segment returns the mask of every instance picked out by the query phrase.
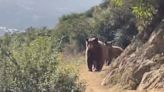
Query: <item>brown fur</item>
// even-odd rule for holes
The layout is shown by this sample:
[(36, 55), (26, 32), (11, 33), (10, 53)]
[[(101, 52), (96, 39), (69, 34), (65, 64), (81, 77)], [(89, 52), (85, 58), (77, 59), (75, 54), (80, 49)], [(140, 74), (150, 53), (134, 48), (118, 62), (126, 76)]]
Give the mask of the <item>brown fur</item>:
[(109, 42), (106, 42), (106, 45), (108, 49), (108, 56), (106, 61), (106, 65), (109, 65), (111, 62), (113, 58), (117, 58), (123, 51), (124, 50), (120, 47), (116, 46), (111, 46), (113, 45)]
[(89, 71), (92, 71), (92, 67), (93, 67), (97, 70), (94, 71), (101, 71), (102, 67), (103, 67), (104, 61), (105, 61), (107, 56), (106, 57), (105, 53), (108, 53), (107, 50), (105, 43), (102, 42), (97, 39), (99, 38), (90, 38), (86, 40), (86, 58), (87, 64)]

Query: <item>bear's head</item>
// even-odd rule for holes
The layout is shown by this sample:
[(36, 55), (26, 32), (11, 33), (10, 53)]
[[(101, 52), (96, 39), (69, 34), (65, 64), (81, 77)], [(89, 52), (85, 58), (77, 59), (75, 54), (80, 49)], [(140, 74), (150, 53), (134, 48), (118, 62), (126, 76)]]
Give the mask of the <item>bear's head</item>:
[(86, 39), (86, 48), (90, 49), (88, 50), (92, 50), (96, 49), (97, 45), (98, 47), (98, 38), (94, 37), (92, 38), (90, 38)]
[(107, 45), (108, 55), (111, 55), (112, 53), (112, 48), (113, 50), (112, 43), (113, 42), (108, 41), (106, 42), (105, 43), (106, 47)]
[(108, 41), (106, 43), (105, 41), (105, 45), (109, 48), (112, 48), (112, 42)]

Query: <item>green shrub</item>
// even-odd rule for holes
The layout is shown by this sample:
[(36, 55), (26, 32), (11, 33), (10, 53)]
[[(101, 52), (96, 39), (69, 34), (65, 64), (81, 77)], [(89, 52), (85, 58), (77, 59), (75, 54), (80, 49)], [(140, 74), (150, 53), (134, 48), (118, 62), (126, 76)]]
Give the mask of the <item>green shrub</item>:
[(56, 81), (55, 90), (61, 92), (83, 92), (85, 91), (85, 87), (84, 83), (79, 81), (78, 76), (78, 75), (77, 71), (75, 67), (72, 67), (75, 65), (62, 65), (58, 67), (57, 71), (56, 78), (55, 77)]
[[(58, 57), (58, 47), (53, 45), (59, 43), (52, 40), (56, 40), (48, 37), (46, 37), (38, 36), (34, 38), (36, 39), (31, 40), (28, 45), (23, 45), (19, 47), (14, 46), (15, 42), (13, 41), (14, 42), (7, 41), (10, 43), (5, 44), (5, 43), (0, 45), (0, 92), (73, 92), (80, 92), (85, 88), (81, 86), (84, 86), (79, 82), (78, 81), (78, 75), (76, 71), (75, 73), (73, 68), (67, 68), (67, 66), (64, 66), (58, 63), (59, 62)], [(6, 40), (2, 40), (2, 42), (7, 42)], [(64, 68), (59, 68), (62, 66)], [(10, 40), (12, 39), (7, 39)]]

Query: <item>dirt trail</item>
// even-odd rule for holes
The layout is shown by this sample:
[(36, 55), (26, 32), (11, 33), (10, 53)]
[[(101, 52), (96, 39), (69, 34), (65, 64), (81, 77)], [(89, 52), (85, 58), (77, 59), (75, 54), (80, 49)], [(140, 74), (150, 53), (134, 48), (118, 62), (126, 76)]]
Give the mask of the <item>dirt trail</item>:
[(106, 69), (105, 67), (101, 72), (89, 72), (86, 67), (85, 65), (81, 65), (80, 68), (80, 79), (85, 81), (86, 83), (86, 92), (112, 92), (109, 90), (110, 89), (104, 86), (101, 86), (102, 79), (104, 78), (103, 74), (105, 73)]
[[(111, 90), (111, 88), (104, 86), (101, 85), (101, 83), (103, 79), (104, 78), (106, 73), (104, 72), (107, 72), (108, 69), (107, 66), (104, 66), (101, 72), (89, 72), (87, 69), (86, 65), (82, 64), (79, 69), (80, 77), (79, 75), (80, 79), (81, 80), (82, 80), (86, 82), (86, 91), (84, 92), (148, 92), (146, 91), (142, 91), (128, 90), (123, 90), (125, 91), (115, 88), (117, 89), (113, 88)], [(155, 91), (149, 91), (152, 92), (157, 92)], [(159, 91), (162, 92), (164, 91)]]
[(101, 86), (101, 83), (103, 79), (104, 78), (106, 73), (104, 73), (108, 70), (107, 67), (104, 67), (102, 71), (100, 72), (89, 72), (87, 69), (86, 65), (82, 64), (79, 69), (80, 71), (79, 70), (80, 76), (79, 75), (80, 79), (81, 80), (82, 80), (86, 82), (86, 91), (84, 92), (164, 92), (164, 89), (155, 90), (147, 91), (146, 90), (144, 91), (131, 90), (127, 90), (113, 89), (113, 88), (111, 89), (107, 87), (103, 86)]

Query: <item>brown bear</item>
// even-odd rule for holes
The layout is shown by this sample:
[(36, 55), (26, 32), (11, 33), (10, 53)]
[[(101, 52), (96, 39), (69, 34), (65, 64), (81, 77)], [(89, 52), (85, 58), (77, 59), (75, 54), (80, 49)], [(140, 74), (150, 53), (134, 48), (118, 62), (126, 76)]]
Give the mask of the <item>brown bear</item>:
[(94, 70), (91, 68), (95, 68), (95, 71), (101, 71), (105, 60), (106, 60), (107, 56), (106, 54), (108, 53), (107, 46), (101, 41), (97, 39), (99, 38), (94, 37), (92, 38), (90, 38), (86, 40), (86, 58), (87, 64), (89, 71), (90, 71)]
[(111, 62), (113, 58), (117, 58), (123, 51), (124, 50), (120, 47), (116, 46), (112, 46), (112, 43), (110, 42), (105, 42), (106, 45), (108, 49), (108, 56), (106, 61), (106, 65), (110, 65)]

